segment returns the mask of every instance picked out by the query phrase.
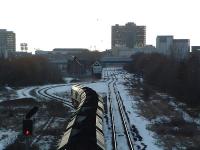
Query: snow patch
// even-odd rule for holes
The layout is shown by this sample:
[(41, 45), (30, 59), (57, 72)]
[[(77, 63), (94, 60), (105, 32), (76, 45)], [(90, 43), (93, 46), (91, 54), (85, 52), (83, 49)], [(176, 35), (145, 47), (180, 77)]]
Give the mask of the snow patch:
[(33, 86), (31, 87), (27, 87), (16, 91), (17, 93), (17, 97), (18, 99), (23, 98), (36, 98), (30, 94), (31, 91), (37, 88), (37, 86)]
[[(156, 139), (154, 139), (154, 133), (147, 129), (147, 126), (152, 123), (151, 122), (147, 120), (143, 117), (138, 114), (137, 106), (136, 98), (135, 97), (130, 95), (126, 88), (123, 84), (117, 84), (118, 89), (123, 100), (124, 100), (123, 103), (127, 112), (128, 116), (129, 116), (130, 124), (135, 126), (139, 132), (140, 135), (143, 139), (144, 144), (148, 145), (147, 146), (147, 150), (159, 150), (163, 148), (159, 147), (156, 144)], [(123, 79), (121, 78), (117, 78), (120, 79), (118, 83), (121, 82), (123, 82)]]
[(52, 136), (43, 136), (41, 140), (36, 144), (39, 145), (40, 149), (43, 150), (49, 150), (51, 148), (52, 142), (56, 139)]
[(65, 76), (64, 80), (66, 83), (70, 83), (74, 78), (66, 77)]
[(0, 150), (3, 150), (4, 149), (9, 145), (13, 143), (14, 143), (15, 139), (16, 140), (19, 133), (20, 132), (13, 131), (10, 129), (0, 129)]
[(160, 116), (156, 117), (156, 118), (151, 120), (151, 123), (154, 123), (152, 124), (157, 123), (168, 123), (172, 120), (166, 116)]

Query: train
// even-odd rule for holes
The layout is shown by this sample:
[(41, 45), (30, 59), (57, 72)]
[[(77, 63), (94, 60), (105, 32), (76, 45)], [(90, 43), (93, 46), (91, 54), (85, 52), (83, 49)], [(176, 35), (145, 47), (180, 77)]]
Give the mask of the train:
[(88, 87), (83, 86), (79, 84), (77, 84), (72, 86), (71, 91), (71, 95), (72, 103), (74, 107), (76, 110), (71, 117), (65, 132), (59, 145), (59, 150), (105, 150), (104, 136), (103, 129), (103, 121), (104, 111), (103, 98), (97, 94), (94, 90)]
[(75, 108), (77, 108), (81, 102), (82, 102), (86, 99), (86, 95), (85, 91), (87, 91), (86, 88), (88, 87), (85, 87), (79, 84), (76, 84), (72, 86), (71, 91), (71, 97), (72, 103)]

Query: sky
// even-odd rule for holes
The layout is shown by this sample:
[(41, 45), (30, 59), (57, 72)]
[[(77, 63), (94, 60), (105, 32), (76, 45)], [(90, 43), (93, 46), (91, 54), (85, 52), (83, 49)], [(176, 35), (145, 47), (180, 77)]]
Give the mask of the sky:
[(36, 49), (47, 50), (51, 50), (55, 48), (87, 48), (92, 50), (96, 49), (101, 51), (111, 48), (111, 26), (117, 24), (124, 25), (128, 22), (133, 22), (137, 25), (146, 25), (146, 43), (156, 46), (156, 35), (174, 35), (174, 38), (190, 39), (191, 45), (200, 45), (200, 33), (199, 6), (198, 0), (0, 0), (0, 29), (6, 29), (10, 31), (14, 31), (16, 34), (16, 40), (17, 50), (20, 50), (20, 43), (28, 43), (29, 51), (33, 53)]

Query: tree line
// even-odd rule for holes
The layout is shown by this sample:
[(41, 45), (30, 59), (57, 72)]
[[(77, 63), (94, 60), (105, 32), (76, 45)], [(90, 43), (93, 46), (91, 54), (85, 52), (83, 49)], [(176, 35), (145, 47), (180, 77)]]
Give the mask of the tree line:
[(26, 86), (43, 84), (50, 83), (57, 83), (62, 82), (62, 77), (59, 71), (48, 62), (48, 60), (42, 57), (35, 56), (31, 56), (29, 57), (24, 57), (9, 59), (0, 59), (0, 85), (2, 86), (6, 85), (13, 86)]
[(169, 57), (167, 57), (161, 54), (156, 53), (148, 54), (140, 53), (138, 53), (132, 56), (132, 63), (124, 67), (129, 71), (129, 72), (134, 73), (143, 77), (145, 83), (146, 83), (155, 87), (157, 87), (163, 91), (171, 94), (178, 98), (181, 101), (185, 102), (190, 105), (193, 106), (199, 106), (200, 102), (200, 56), (194, 53), (191, 53), (188, 58), (188, 59), (180, 61), (178, 61)]

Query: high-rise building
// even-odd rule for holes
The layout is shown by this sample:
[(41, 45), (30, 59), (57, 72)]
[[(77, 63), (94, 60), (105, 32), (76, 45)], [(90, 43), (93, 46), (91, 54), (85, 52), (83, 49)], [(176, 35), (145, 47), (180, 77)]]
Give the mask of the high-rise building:
[(136, 46), (137, 48), (146, 46), (146, 26), (137, 26), (136, 29)]
[(166, 55), (170, 55), (171, 53), (171, 49), (173, 45), (173, 36), (169, 35), (170, 36), (157, 36), (156, 41), (156, 47), (159, 53), (165, 54)]
[(146, 26), (137, 26), (135, 23), (131, 22), (130, 22), (125, 25), (126, 26), (121, 26), (117, 24), (114, 26), (112, 26), (112, 33), (111, 42), (112, 48), (126, 47), (129, 48), (142, 47), (146, 45)]
[(168, 56), (172, 56), (178, 60), (181, 60), (187, 58), (190, 51), (190, 40), (188, 39), (174, 39), (172, 35), (168, 35), (170, 36), (157, 36), (156, 42), (156, 46), (157, 52), (161, 53)]
[(174, 39), (173, 41), (173, 45), (171, 53), (173, 54), (171, 55), (178, 59), (183, 60), (181, 59), (186, 59), (188, 57), (190, 50), (190, 40), (188, 39)]
[(0, 29), (0, 57), (6, 57), (11, 53), (16, 51), (16, 44), (15, 33), (11, 31), (7, 31), (6, 29)]

